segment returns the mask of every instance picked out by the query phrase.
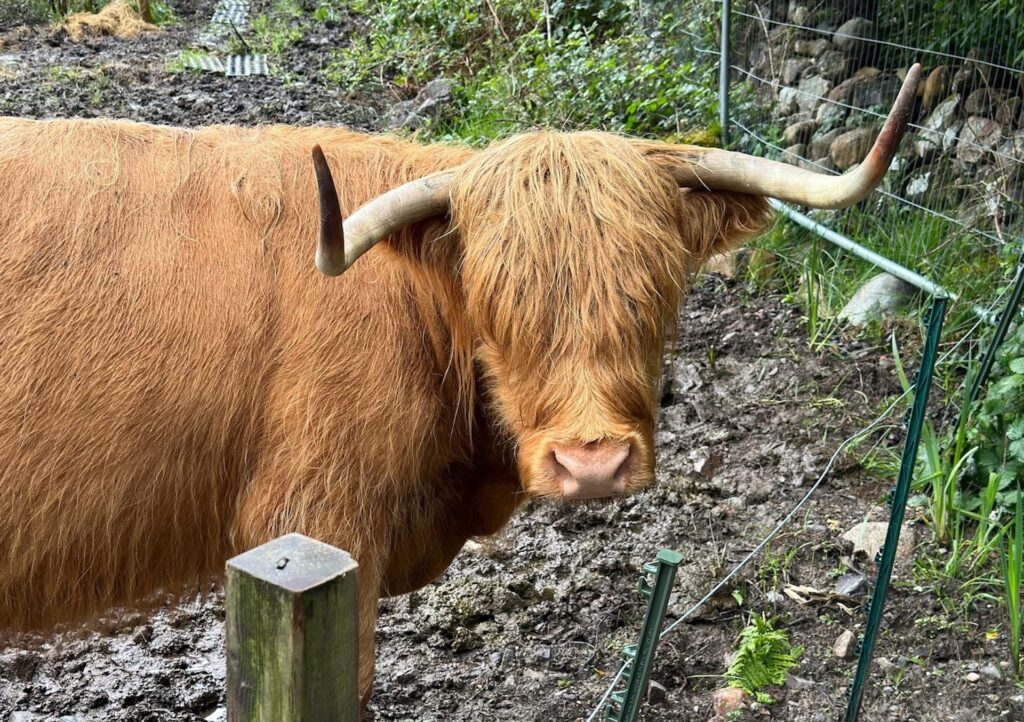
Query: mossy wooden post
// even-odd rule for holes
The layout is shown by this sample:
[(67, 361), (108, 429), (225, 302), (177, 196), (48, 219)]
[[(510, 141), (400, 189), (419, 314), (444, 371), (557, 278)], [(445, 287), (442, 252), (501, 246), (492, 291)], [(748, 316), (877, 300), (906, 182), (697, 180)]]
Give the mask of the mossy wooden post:
[(227, 561), (226, 598), (227, 695), (228, 721), (237, 722), (359, 722), (358, 673), (357, 563), (345, 552), (299, 534), (288, 534)]

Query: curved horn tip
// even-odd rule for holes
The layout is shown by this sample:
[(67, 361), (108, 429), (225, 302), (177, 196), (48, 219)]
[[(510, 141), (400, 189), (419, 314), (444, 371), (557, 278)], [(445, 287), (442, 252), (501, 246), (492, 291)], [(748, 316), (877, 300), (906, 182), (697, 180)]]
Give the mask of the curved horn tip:
[(320, 213), (320, 225), (319, 238), (316, 253), (316, 266), (321, 273), (330, 276), (338, 276), (347, 269), (343, 220), (338, 196), (329, 165), (320, 145), (316, 143), (311, 150), (315, 173)]

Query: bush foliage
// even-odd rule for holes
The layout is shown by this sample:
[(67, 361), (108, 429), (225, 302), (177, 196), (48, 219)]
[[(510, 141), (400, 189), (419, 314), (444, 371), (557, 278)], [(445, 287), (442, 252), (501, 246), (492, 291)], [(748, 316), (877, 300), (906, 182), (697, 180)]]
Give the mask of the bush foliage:
[(559, 0), (549, 5), (529, 0), (373, 0), (357, 5), (368, 31), (339, 53), (330, 76), (350, 90), (367, 91), (387, 83), (412, 92), (438, 75), (454, 79), (457, 110), (428, 128), (428, 136), (481, 142), (536, 126), (567, 128), (586, 127), (660, 136), (707, 123), (712, 107), (710, 65), (698, 66), (688, 42), (688, 26), (697, 21), (683, 18), (669, 2), (640, 6), (620, 0)]

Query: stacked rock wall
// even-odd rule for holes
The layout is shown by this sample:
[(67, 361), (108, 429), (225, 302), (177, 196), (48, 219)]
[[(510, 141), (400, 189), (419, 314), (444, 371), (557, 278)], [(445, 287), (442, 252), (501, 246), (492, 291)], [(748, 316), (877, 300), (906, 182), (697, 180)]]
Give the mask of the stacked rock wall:
[[(1019, 219), (1024, 193), (1024, 73), (996, 63), (962, 59), (901, 47), (885, 40), (892, 21), (877, 15), (877, 3), (835, 1), (812, 5), (793, 2), (743, 3), (735, 21), (733, 58), (740, 68), (736, 81), (750, 93), (734, 104), (736, 119), (781, 149), (783, 159), (812, 169), (843, 172), (857, 165), (867, 154), (911, 62), (918, 61), (925, 67), (910, 131), (886, 188), (915, 203), (954, 209), (960, 218), (1001, 232)], [(932, 47), (928, 38), (921, 38), (919, 48)], [(868, 17), (850, 14), (862, 10)]]

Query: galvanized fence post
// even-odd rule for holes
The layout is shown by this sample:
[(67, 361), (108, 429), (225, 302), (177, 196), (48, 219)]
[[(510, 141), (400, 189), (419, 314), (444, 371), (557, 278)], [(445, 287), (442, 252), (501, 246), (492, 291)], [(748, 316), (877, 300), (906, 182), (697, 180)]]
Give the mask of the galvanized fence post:
[(720, 56), (719, 91), (719, 116), (721, 145), (724, 149), (729, 143), (729, 83), (730, 61), (730, 22), (731, 0), (722, 0), (721, 21)]
[(893, 568), (916, 459), (938, 347), (948, 299), (938, 295), (933, 301), (930, 311), (925, 345), (915, 387), (913, 405), (898, 478), (892, 498), (892, 508), (885, 541), (880, 556), (877, 579), (868, 610), (868, 619), (861, 646), (855, 677), (851, 687), (845, 722), (857, 722), (865, 686), (869, 673)]
[(345, 552), (299, 534), (288, 534), (227, 561), (226, 598), (227, 714), (230, 722), (359, 722), (358, 675), (357, 563)]

